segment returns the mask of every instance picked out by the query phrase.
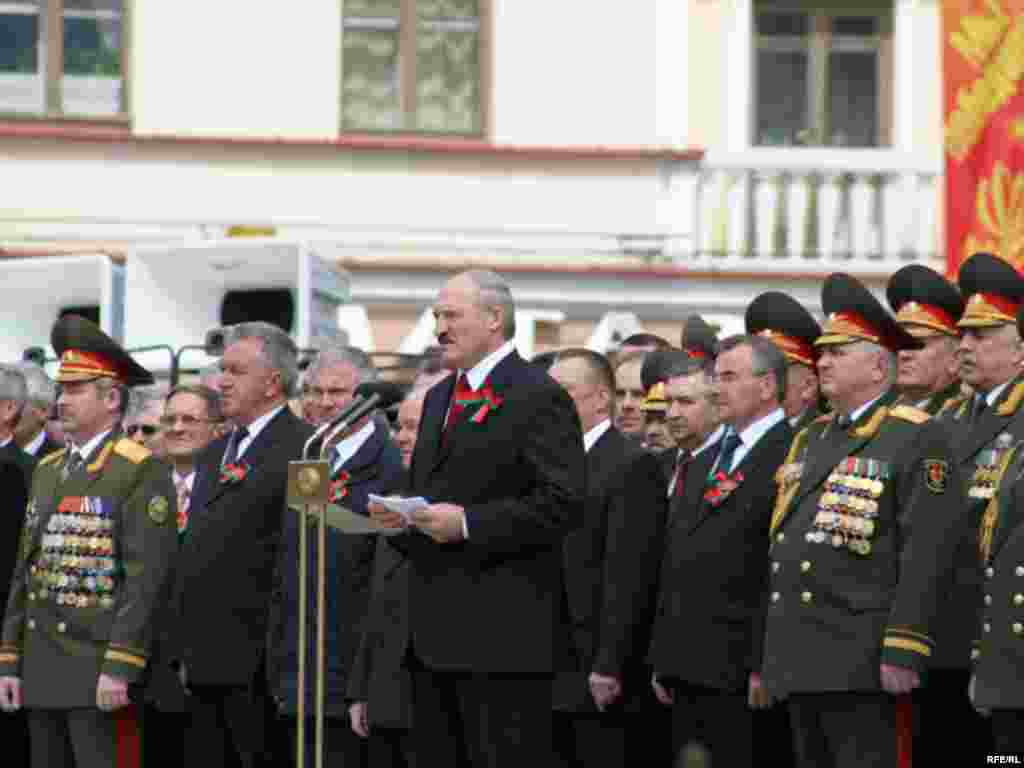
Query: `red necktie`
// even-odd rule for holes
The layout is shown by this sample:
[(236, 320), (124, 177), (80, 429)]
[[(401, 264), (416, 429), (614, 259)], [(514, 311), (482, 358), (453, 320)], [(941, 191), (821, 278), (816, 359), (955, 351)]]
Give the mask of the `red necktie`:
[(673, 497), (678, 498), (682, 498), (684, 494), (686, 468), (692, 459), (692, 454), (688, 451), (684, 451), (677, 456), (674, 478)]
[(455, 427), (461, 422), (465, 409), (464, 401), (473, 395), (473, 391), (470, 387), (465, 373), (462, 373), (459, 377), (453, 392), (452, 398), (442, 439), (442, 444), (447, 443)]

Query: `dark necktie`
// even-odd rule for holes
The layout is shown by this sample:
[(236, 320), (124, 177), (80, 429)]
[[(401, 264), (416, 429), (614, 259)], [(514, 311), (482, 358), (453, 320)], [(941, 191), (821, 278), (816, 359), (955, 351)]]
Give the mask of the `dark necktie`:
[(836, 420), (836, 427), (841, 430), (847, 430), (853, 425), (853, 420), (851, 416), (847, 414), (848, 415), (839, 415)]
[(691, 452), (687, 450), (683, 450), (678, 453), (676, 460), (673, 478), (673, 491), (672, 496), (675, 498), (682, 498), (684, 494), (686, 470), (693, 457)]
[(716, 465), (716, 471), (721, 471), (729, 474), (731, 470), (732, 462), (736, 451), (741, 444), (741, 440), (738, 434), (730, 428), (723, 439)]
[(240, 443), (250, 434), (246, 427), (238, 427), (232, 433), (223, 460), (223, 466), (234, 464), (238, 461)]
[(987, 409), (988, 404), (987, 399), (984, 395), (977, 395), (975, 399), (974, 413), (972, 421), (976, 423), (983, 417)]
[(442, 444), (447, 443), (450, 439), (455, 427), (461, 422), (466, 407), (464, 403), (465, 399), (472, 395), (473, 391), (470, 387), (468, 381), (466, 374), (462, 373), (459, 377), (454, 389), (443, 434)]
[(71, 449), (63, 468), (61, 474), (62, 481), (66, 481), (71, 476), (81, 469), (84, 463), (83, 459), (79, 452), (75, 449)]

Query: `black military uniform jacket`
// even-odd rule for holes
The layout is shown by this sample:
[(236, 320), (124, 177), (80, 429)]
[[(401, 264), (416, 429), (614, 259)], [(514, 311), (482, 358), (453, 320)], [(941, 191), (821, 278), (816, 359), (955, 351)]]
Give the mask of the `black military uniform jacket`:
[(152, 640), (151, 619), (176, 546), (176, 500), (169, 467), (152, 456), (148, 450), (114, 432), (86, 460), (86, 466), (61, 479), (67, 451), (53, 453), (37, 465), (21, 541), (21, 554), (13, 576), (0, 649), (0, 674), (22, 677), (23, 705), (27, 708), (62, 708), (95, 707), (97, 679), (103, 673), (136, 684), (146, 667)]
[(780, 484), (771, 530), (771, 582), (762, 677), (774, 693), (880, 690), (880, 663), (910, 667), (923, 674), (934, 654), (933, 623), (952, 570), (951, 565), (966, 510), (947, 432), (923, 412), (906, 406), (891, 407), (892, 394), (881, 397), (847, 429), (840, 428), (832, 417), (824, 417), (796, 437), (778, 477)]
[(990, 709), (1024, 709), (1024, 567), (1024, 452), (1018, 444), (1009, 457), (999, 486), (997, 500), (998, 516), (994, 523), (989, 551), (989, 561), (985, 568), (984, 598), (980, 631), (980, 646), (974, 653), (976, 682), (975, 704)]

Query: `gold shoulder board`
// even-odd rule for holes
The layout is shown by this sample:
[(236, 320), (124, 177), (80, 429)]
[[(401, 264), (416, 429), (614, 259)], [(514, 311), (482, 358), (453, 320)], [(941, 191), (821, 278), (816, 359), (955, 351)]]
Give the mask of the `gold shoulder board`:
[(1016, 384), (1006, 400), (998, 406), (997, 411), (998, 415), (1004, 416), (1013, 415), (1018, 409), (1024, 399), (1024, 381)]
[(943, 415), (957, 408), (966, 402), (966, 398), (961, 395), (955, 395), (946, 399), (938, 410), (937, 415)]
[(897, 418), (916, 424), (920, 424), (928, 421), (931, 417), (926, 411), (907, 405), (901, 405), (893, 407), (889, 410), (889, 414)]
[(123, 438), (117, 441), (114, 447), (114, 452), (123, 457), (136, 464), (141, 463), (152, 455), (150, 450), (131, 440)]
[(41, 466), (56, 463), (65, 453), (67, 448), (60, 448), (49, 453), (44, 458), (40, 460), (39, 465)]

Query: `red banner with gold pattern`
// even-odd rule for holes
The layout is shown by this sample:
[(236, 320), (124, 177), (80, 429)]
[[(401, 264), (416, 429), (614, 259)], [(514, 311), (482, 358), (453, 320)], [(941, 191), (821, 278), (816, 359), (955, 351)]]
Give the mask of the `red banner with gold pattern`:
[(1009, 261), (1019, 269), (1024, 269), (1024, 0), (944, 0), (943, 5), (947, 266), (950, 275), (955, 276), (961, 262), (976, 251), (989, 251)]

